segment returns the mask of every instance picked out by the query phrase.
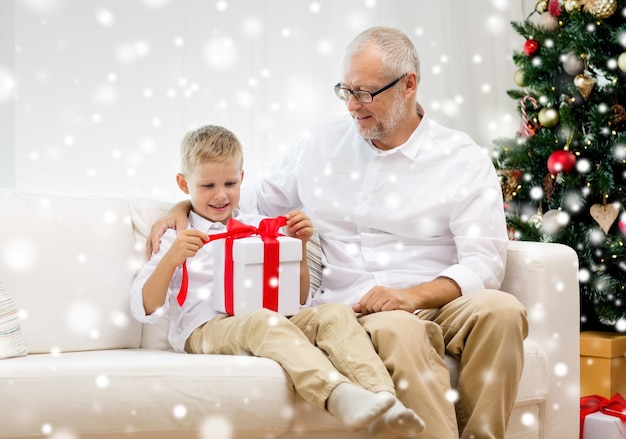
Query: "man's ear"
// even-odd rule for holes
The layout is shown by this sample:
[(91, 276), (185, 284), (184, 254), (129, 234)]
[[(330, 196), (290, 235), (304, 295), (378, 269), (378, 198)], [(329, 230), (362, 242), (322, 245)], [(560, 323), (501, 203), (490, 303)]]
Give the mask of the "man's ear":
[(419, 79), (416, 73), (414, 72), (409, 72), (407, 76), (406, 85), (407, 91), (406, 95), (408, 96), (406, 97), (412, 97), (417, 95), (417, 90), (419, 83)]
[(176, 180), (179, 187), (185, 194), (189, 194), (189, 190), (187, 182), (185, 177), (182, 173), (178, 173), (176, 176)]

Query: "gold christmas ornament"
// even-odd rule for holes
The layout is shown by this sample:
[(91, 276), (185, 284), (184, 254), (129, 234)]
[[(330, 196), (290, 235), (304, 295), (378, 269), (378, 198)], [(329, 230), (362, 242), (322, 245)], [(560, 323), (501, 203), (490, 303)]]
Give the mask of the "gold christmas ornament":
[(619, 55), (617, 62), (619, 68), (622, 72), (626, 72), (626, 52), (624, 52)]
[(542, 211), (539, 209), (537, 213), (533, 215), (529, 218), (528, 222), (534, 226), (536, 227), (534, 228), (540, 229), (542, 224)]
[(541, 125), (545, 127), (549, 128), (553, 127), (558, 124), (559, 120), (559, 113), (557, 109), (549, 107), (541, 109), (538, 114), (538, 119)]
[(580, 0), (580, 2), (583, 6), (584, 11), (591, 14), (597, 18), (601, 19), (605, 19), (611, 17), (615, 12), (617, 8), (617, 0)]
[(589, 96), (596, 83), (595, 78), (585, 74), (580, 74), (576, 75), (574, 79), (574, 83), (576, 87), (579, 91), (583, 98), (586, 100)]
[(619, 214), (619, 208), (613, 204), (605, 205), (597, 204), (593, 204), (590, 209), (590, 213), (592, 217), (598, 224), (605, 233), (605, 234), (609, 232), (610, 228), (617, 218)]
[(513, 78), (516, 85), (520, 87), (525, 87), (526, 85), (524, 75), (524, 73), (522, 69), (517, 69), (514, 74), (514, 78)]
[(569, 13), (573, 12), (574, 10), (578, 10), (580, 9), (580, 5), (578, 1), (579, 0), (565, 0), (564, 2), (564, 6), (565, 10)]
[(535, 8), (536, 11), (541, 14), (547, 11), (548, 4), (548, 0), (538, 0), (538, 1)]

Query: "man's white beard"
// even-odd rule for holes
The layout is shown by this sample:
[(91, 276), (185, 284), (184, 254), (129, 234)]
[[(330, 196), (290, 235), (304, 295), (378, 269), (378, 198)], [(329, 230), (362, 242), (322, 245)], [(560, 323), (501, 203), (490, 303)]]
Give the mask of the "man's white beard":
[(377, 122), (373, 127), (366, 129), (357, 125), (357, 130), (362, 137), (367, 140), (372, 140), (383, 139), (392, 135), (400, 124), (404, 116), (404, 107), (403, 109), (404, 102), (396, 96), (396, 97), (390, 109), (388, 116), (384, 119)]

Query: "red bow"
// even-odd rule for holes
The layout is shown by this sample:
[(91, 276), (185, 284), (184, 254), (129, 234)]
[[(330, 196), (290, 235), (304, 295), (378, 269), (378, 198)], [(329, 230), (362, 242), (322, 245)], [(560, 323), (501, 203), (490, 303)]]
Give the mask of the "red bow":
[[(280, 216), (275, 218), (266, 218), (261, 221), (258, 228), (244, 224), (232, 218), (227, 222), (227, 232), (219, 234), (209, 235), (204, 244), (219, 239), (226, 239), (225, 246), (225, 308), (227, 313), (232, 315), (234, 308), (233, 276), (234, 264), (232, 257), (233, 240), (258, 234), (264, 242), (264, 274), (263, 307), (274, 310), (278, 310), (278, 284), (271, 279), (278, 279), (279, 259), (279, 245), (276, 239), (279, 235), (278, 229), (286, 224), (286, 217)], [(181, 286), (177, 298), (178, 303), (182, 307), (185, 301), (188, 290), (188, 273), (185, 261), (182, 266), (182, 277)]]
[(617, 392), (610, 400), (600, 395), (593, 395), (580, 398), (580, 436), (582, 439), (585, 418), (587, 415), (599, 411), (608, 415), (617, 417), (622, 421), (626, 422), (626, 400)]

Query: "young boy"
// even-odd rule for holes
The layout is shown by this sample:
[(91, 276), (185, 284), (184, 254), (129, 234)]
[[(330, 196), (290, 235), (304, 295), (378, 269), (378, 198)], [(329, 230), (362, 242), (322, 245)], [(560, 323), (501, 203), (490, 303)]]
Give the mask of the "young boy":
[[(336, 416), (349, 431), (369, 426), (370, 435), (375, 438), (414, 437), (425, 428), (422, 420), (398, 400), (389, 374), (351, 308), (341, 304), (330, 304), (302, 310), (290, 319), (268, 309), (260, 309), (241, 315), (231, 316), (215, 311), (212, 306), (214, 260), (208, 235), (224, 232), (230, 218), (256, 227), (263, 218), (257, 214), (244, 214), (237, 209), (243, 177), (243, 152), (237, 137), (224, 127), (204, 126), (185, 135), (181, 146), (182, 172), (176, 176), (180, 189), (190, 196), (191, 206), (188, 229), (179, 231), (169, 230), (162, 236), (159, 252), (153, 255), (137, 276), (131, 291), (131, 310), (134, 317), (142, 323), (154, 323), (166, 313), (170, 314), (169, 342), (175, 351), (196, 354), (252, 355), (270, 358), (278, 362), (290, 377), (297, 392), (306, 400)], [(286, 234), (302, 241), (300, 301), (304, 305), (309, 291), (309, 276), (306, 255), (306, 244), (314, 232), (311, 222), (300, 210), (287, 214)], [(181, 307), (177, 301), (182, 275), (181, 265), (185, 262), (189, 269), (187, 296)]]

